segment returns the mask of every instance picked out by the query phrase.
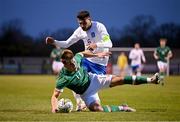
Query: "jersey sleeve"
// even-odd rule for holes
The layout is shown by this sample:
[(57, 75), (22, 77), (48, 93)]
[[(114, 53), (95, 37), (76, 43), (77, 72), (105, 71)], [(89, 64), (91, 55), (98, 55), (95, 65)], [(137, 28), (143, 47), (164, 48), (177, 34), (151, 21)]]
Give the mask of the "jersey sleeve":
[(82, 53), (77, 53), (74, 58), (76, 59), (74, 60), (78, 61), (76, 62), (80, 64), (83, 57), (84, 57)]
[(105, 26), (101, 23), (98, 23), (98, 30), (100, 33), (102, 39), (101, 42), (96, 43), (97, 45), (97, 47), (104, 47), (111, 48), (112, 47), (112, 43), (109, 35), (107, 31)]
[(66, 84), (66, 79), (63, 77), (58, 77), (56, 81), (56, 88), (57, 90), (62, 91), (63, 87), (64, 88)]
[(131, 50), (129, 54), (129, 59), (134, 60), (132, 59), (136, 59), (136, 55), (134, 54), (134, 50)]
[(79, 41), (80, 39), (79, 35), (80, 31), (79, 33), (80, 29), (78, 27), (71, 36), (65, 41), (61, 41), (55, 40), (55, 45), (56, 45), (63, 48), (67, 48), (71, 46), (73, 44)]

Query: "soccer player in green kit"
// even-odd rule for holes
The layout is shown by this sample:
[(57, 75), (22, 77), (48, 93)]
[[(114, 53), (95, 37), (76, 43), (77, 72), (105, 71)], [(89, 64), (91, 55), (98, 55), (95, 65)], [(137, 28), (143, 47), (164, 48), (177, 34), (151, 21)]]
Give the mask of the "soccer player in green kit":
[(63, 92), (60, 90), (66, 87), (74, 91), (75, 93), (80, 94), (81, 97), (85, 102), (90, 111), (112, 112), (123, 111), (129, 112), (133, 112), (136, 110), (125, 105), (120, 106), (110, 105), (101, 106), (100, 101), (100, 99), (98, 95), (98, 91), (101, 89), (106, 88), (110, 88), (118, 85), (129, 84), (137, 84), (151, 83), (158, 84), (159, 82), (159, 74), (157, 73), (151, 77), (135, 76), (127, 76), (123, 77), (112, 75), (100, 75), (89, 73), (88, 73), (82, 65), (82, 58), (85, 57), (100, 57), (102, 58), (111, 54), (108, 52), (93, 53), (89, 51), (86, 51), (78, 53), (74, 56), (74, 55), (71, 50), (64, 50), (61, 57), (61, 60), (64, 65), (64, 66), (59, 74), (59, 77), (57, 77), (56, 84), (51, 100), (52, 112), (54, 113), (58, 112), (57, 106), (58, 98), (61, 94)]
[(165, 73), (167, 69), (168, 64), (167, 63), (168, 61), (172, 56), (173, 55), (172, 52), (168, 46), (166, 46), (167, 40), (168, 39), (162, 38), (160, 40), (160, 47), (156, 48), (155, 52), (154, 53), (154, 57), (157, 61), (157, 65), (159, 70), (161, 80), (162, 79), (164, 79)]

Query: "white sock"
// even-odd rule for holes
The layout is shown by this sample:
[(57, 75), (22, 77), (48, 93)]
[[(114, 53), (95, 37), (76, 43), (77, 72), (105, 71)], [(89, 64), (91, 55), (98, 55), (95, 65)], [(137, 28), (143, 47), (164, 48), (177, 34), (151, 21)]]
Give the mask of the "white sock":
[(151, 78), (147, 78), (147, 82), (150, 83), (151, 83)]
[(136, 79), (136, 75), (133, 75), (132, 77), (133, 83), (132, 83), (134, 86)]
[(77, 104), (80, 104), (81, 103), (81, 99), (80, 95), (75, 93), (74, 91), (73, 94), (73, 95), (75, 99)]
[(119, 106), (119, 110), (122, 111), (124, 110), (124, 107), (123, 106)]

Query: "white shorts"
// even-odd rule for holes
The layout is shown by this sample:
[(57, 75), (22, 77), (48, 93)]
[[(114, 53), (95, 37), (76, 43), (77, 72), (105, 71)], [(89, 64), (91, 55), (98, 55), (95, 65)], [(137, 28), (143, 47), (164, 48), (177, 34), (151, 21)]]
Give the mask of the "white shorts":
[(82, 94), (81, 97), (85, 102), (88, 107), (89, 107), (90, 104), (96, 101), (99, 101), (100, 103), (100, 99), (98, 95), (98, 91), (101, 89), (105, 88), (109, 88), (112, 78), (112, 75), (100, 75), (89, 73), (90, 78), (91, 82), (88, 88), (85, 92), (85, 93)]
[(158, 68), (161, 69), (166, 69), (167, 67), (167, 63), (166, 62), (158, 61), (157, 64)]
[(63, 67), (65, 65), (61, 62), (53, 61), (52, 66), (53, 71), (60, 72), (60, 71)]

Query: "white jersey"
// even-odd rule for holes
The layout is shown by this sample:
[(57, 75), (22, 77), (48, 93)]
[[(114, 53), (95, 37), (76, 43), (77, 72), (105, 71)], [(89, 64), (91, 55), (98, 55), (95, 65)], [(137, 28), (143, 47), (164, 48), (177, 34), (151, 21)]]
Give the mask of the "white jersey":
[[(110, 47), (112, 47), (112, 43), (110, 39), (109, 35), (104, 25), (101, 23), (94, 21), (92, 21), (92, 25), (90, 29), (86, 31), (83, 31), (81, 27), (78, 27), (71, 36), (70, 38), (65, 41), (59, 41), (55, 40), (55, 44), (60, 47), (65, 48), (67, 48), (73, 44), (79, 41), (79, 40), (83, 40), (84, 42), (85, 49), (87, 49), (88, 45), (92, 43), (96, 43), (97, 47), (93, 52), (95, 53), (100, 52), (108, 52)], [(104, 58), (93, 57), (91, 58), (86, 58), (90, 61), (94, 63), (99, 64), (104, 66), (108, 66), (107, 65), (109, 58), (108, 56)]]
[(141, 65), (142, 62), (141, 61), (145, 62), (146, 60), (143, 52), (142, 49), (133, 49), (130, 51), (129, 58), (130, 60), (131, 58), (131, 66), (140, 65)]

